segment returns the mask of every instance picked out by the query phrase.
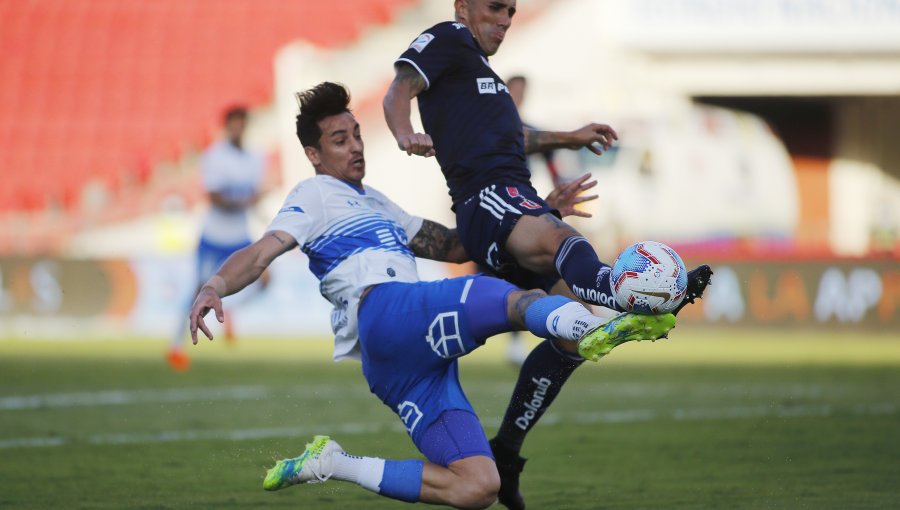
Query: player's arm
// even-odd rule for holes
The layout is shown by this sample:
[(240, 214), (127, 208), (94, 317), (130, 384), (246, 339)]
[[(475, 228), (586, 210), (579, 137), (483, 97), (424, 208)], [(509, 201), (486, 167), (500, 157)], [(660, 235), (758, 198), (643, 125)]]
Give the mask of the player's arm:
[(612, 146), (613, 141), (618, 140), (617, 134), (613, 128), (605, 124), (592, 123), (573, 131), (544, 131), (523, 127), (526, 154), (564, 148), (571, 149), (578, 149), (582, 147), (586, 147), (593, 152), (598, 155)]
[(588, 173), (575, 180), (557, 185), (551, 193), (546, 197), (545, 201), (553, 208), (557, 209), (562, 217), (571, 216), (576, 216), (588, 218), (593, 216), (589, 213), (575, 208), (578, 204), (598, 199), (598, 195), (583, 195), (582, 193), (592, 188), (597, 185), (597, 180), (589, 180), (592, 175)]
[(424, 220), (422, 226), (409, 243), (409, 246), (415, 255), (422, 258), (446, 262), (461, 263), (470, 261), (462, 245), (456, 229), (450, 229), (443, 225), (429, 220)]
[(293, 237), (282, 231), (272, 231), (267, 233), (259, 240), (249, 246), (234, 253), (225, 261), (217, 273), (204, 284), (194, 301), (190, 313), (190, 328), (193, 344), (197, 343), (197, 333), (198, 327), (211, 341), (213, 337), (203, 318), (210, 310), (215, 310), (217, 321), (224, 322), (221, 298), (236, 293), (257, 279), (271, 263), (274, 259), (296, 246), (297, 242)]
[(412, 66), (399, 61), (395, 66), (395, 76), (383, 100), (384, 115), (388, 126), (398, 143), (398, 147), (409, 155), (415, 154), (426, 157), (433, 157), (435, 153), (430, 135), (423, 133), (416, 133), (413, 128), (410, 117), (412, 99), (427, 88), (427, 84), (423, 76)]

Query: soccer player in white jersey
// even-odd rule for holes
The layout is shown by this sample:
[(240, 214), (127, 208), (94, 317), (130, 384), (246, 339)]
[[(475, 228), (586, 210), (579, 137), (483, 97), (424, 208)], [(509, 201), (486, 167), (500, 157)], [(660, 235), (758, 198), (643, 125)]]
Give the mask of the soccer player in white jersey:
[[(224, 115), (225, 137), (207, 149), (201, 159), (202, 180), (210, 205), (204, 220), (196, 253), (196, 287), (192, 288), (191, 301), (200, 288), (232, 253), (251, 244), (248, 222), (249, 212), (259, 199), (264, 170), (264, 155), (244, 148), (243, 138), (247, 122), (247, 110), (239, 105), (228, 109)], [(187, 317), (187, 313), (182, 313), (167, 353), (167, 361), (174, 370), (182, 371), (189, 369), (189, 358), (183, 349)], [(232, 338), (229, 320), (226, 324), (226, 338)], [(268, 273), (261, 280), (260, 285), (264, 287), (268, 279)], [(191, 300), (183, 304), (183, 310), (188, 310)]]
[(271, 491), (297, 484), (335, 480), (350, 481), (388, 498), (468, 508), (486, 508), (495, 502), (500, 485), (499, 474), (481, 424), (459, 384), (456, 358), (471, 352), (496, 333), (527, 329), (537, 335), (553, 337), (573, 345), (586, 358), (597, 359), (623, 341), (660, 338), (674, 326), (673, 314), (655, 316), (624, 314), (604, 322), (579, 303), (563, 296), (548, 296), (541, 290), (524, 291), (500, 279), (478, 274), (433, 282), (419, 282), (414, 256), (452, 262), (468, 261), (456, 232), (439, 224), (410, 215), (372, 187), (364, 185), (365, 161), (359, 125), (348, 108), (349, 94), (341, 85), (326, 82), (300, 95), (301, 109), (296, 132), (317, 175), (296, 185), (261, 239), (232, 255), (202, 288), (191, 310), (191, 334), (196, 344), (198, 329), (213, 339), (203, 317), (211, 308), (222, 322), (221, 299), (252, 283), (275, 258), (297, 246), (309, 257), (309, 268), (320, 281), (321, 294), (333, 304), (332, 325), (335, 335), (334, 359), (358, 358), (371, 391), (401, 419), (416, 446), (427, 460), (393, 460), (349, 455), (329, 436), (316, 436), (299, 457), (279, 461), (267, 474), (263, 486)]

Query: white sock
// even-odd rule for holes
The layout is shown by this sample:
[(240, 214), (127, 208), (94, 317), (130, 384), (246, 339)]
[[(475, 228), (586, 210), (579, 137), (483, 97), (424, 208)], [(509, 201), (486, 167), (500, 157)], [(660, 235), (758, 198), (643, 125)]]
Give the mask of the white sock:
[(385, 460), (380, 458), (366, 457), (362, 457), (350, 455), (345, 452), (342, 452), (333, 456), (333, 479), (353, 482), (368, 490), (378, 493), (383, 476)]
[(546, 322), (547, 329), (556, 337), (574, 341), (578, 340), (583, 336), (585, 332), (594, 328), (606, 321), (594, 315), (586, 308), (581, 304), (577, 302), (570, 302), (552, 311), (548, 316)]

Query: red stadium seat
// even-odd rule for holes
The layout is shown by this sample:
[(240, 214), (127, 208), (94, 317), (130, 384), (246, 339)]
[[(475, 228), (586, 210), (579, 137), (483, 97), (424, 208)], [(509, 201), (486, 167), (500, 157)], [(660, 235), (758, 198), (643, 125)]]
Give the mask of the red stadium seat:
[(63, 2), (3, 2), (0, 6), (0, 81), (0, 145), (5, 181), (0, 192), (0, 211), (37, 210), (54, 203), (75, 207), (83, 185), (95, 177), (116, 187), (125, 182), (146, 183), (154, 163), (177, 158), (185, 147), (201, 147), (209, 142), (209, 133), (217, 126), (222, 109), (237, 99), (253, 107), (269, 102), (273, 84), (272, 60), (277, 49), (298, 38), (325, 47), (350, 43), (366, 26), (388, 22), (396, 11), (414, 0), (349, 0), (323, 3), (317, 0), (155, 0), (151, 2), (121, 2), (113, 0), (74, 0)]

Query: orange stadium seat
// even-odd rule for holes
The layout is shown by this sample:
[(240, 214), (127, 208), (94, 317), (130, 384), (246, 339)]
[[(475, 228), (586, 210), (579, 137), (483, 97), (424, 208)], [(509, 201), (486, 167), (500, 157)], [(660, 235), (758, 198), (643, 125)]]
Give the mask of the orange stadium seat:
[(116, 0), (75, 0), (63, 2), (0, 2), (0, 156), (4, 177), (0, 194), (0, 211), (40, 210), (54, 203), (70, 209), (77, 204), (81, 188), (94, 178), (105, 182), (114, 189), (126, 183), (145, 183), (155, 163), (177, 158), (186, 147), (204, 147), (218, 123), (222, 109), (237, 101), (253, 106), (269, 102), (273, 85), (272, 60), (279, 47), (299, 38), (324, 47), (344, 45), (357, 38), (368, 25), (388, 23), (396, 11), (414, 0), (345, 0), (337, 3), (306, 0), (157, 0), (150, 2), (123, 2)]

